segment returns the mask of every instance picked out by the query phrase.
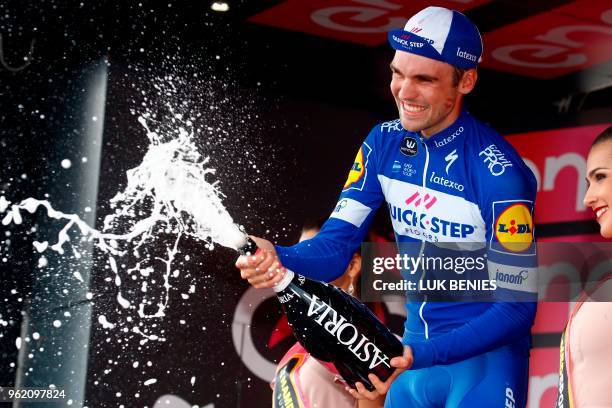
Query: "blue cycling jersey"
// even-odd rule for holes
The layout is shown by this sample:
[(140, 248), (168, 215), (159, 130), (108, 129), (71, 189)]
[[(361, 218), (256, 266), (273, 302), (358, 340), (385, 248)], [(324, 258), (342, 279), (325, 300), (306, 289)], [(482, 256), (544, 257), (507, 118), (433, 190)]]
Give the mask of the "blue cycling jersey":
[[(316, 237), (290, 247), (276, 247), (281, 261), (288, 268), (313, 279), (330, 281), (341, 275), (365, 236), (377, 208), (386, 200), (397, 242), (481, 243), (487, 255), (488, 275), (497, 281), (498, 289), (518, 295), (534, 295), (536, 291), (536, 261), (532, 215), (536, 191), (536, 178), (515, 151), (500, 135), (464, 110), (453, 124), (444, 130), (426, 139), (402, 128), (399, 120), (382, 123), (373, 128), (359, 150), (335, 209)], [(526, 356), (530, 346), (530, 330), (535, 316), (536, 302), (428, 302), (426, 296), (423, 300), (406, 302), (408, 314), (403, 341), (412, 347), (414, 358), (413, 369), (458, 362), (503, 346), (508, 346)]]

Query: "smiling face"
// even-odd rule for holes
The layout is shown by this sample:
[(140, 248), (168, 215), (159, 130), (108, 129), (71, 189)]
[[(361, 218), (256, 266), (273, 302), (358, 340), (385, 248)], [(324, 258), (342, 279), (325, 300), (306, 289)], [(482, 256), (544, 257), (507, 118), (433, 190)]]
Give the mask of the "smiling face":
[(608, 238), (612, 238), (612, 214), (609, 210), (609, 207), (612, 203), (612, 140), (608, 140), (594, 145), (588, 155), (587, 164), (587, 182), (588, 188), (584, 200), (584, 204), (592, 209), (600, 226), (600, 232), (603, 237)]
[(398, 108), (401, 123), (404, 129), (415, 132), (421, 132), (424, 137), (432, 136), (451, 125), (460, 116), (462, 97), (471, 91), (475, 84), (477, 76), (475, 69), (466, 71), (458, 84), (454, 84), (454, 70), (451, 65), (421, 56), (397, 50), (391, 65), (392, 77), (390, 88)]

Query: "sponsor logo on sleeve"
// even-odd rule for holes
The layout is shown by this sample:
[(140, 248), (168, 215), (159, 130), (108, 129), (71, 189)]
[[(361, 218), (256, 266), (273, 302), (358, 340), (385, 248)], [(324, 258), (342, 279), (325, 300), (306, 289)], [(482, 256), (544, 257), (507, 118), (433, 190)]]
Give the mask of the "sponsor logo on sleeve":
[(372, 211), (373, 210), (359, 201), (349, 198), (342, 198), (337, 204), (330, 216), (330, 218), (334, 218), (343, 220), (352, 224), (359, 228)]
[(495, 144), (491, 144), (479, 153), (479, 157), (484, 156), (483, 163), (487, 164), (489, 170), (493, 176), (498, 176), (502, 175), (505, 171), (507, 167), (512, 167), (512, 163), (506, 159), (505, 155), (499, 150)]
[(406, 156), (411, 157), (413, 157), (417, 155), (418, 151), (418, 143), (417, 139), (411, 136), (405, 136), (400, 147), (400, 152)]
[(339, 212), (348, 205), (348, 200), (346, 199), (341, 199), (337, 204), (334, 210), (334, 212), (338, 213)]
[(495, 219), (494, 226), (494, 241), (499, 244), (495, 246), (502, 252), (515, 253), (533, 253), (534, 248), (533, 241), (533, 223), (531, 211), (532, 203), (528, 201), (510, 201), (508, 202), (493, 202), (493, 210)]
[(537, 268), (535, 267), (514, 266), (500, 263), (489, 260), (488, 262), (489, 272), (489, 277), (495, 280), (499, 288), (509, 289), (509, 290), (533, 294), (538, 294), (538, 277)]
[(367, 175), (367, 172), (366, 168), (369, 155), (371, 151), (370, 147), (364, 143), (357, 153), (355, 159), (343, 188), (343, 192), (349, 189), (356, 189), (361, 190), (364, 186)]
[(517, 285), (521, 285), (528, 280), (529, 276), (529, 270), (524, 269), (519, 271), (519, 272), (515, 274), (508, 272), (504, 272), (497, 270), (495, 276), (497, 281), (500, 282)]
[(401, 131), (402, 129), (401, 124), (399, 119), (396, 119), (396, 120), (385, 122), (381, 124), (380, 129), (381, 127), (381, 132), (386, 131), (386, 132), (397, 131)]

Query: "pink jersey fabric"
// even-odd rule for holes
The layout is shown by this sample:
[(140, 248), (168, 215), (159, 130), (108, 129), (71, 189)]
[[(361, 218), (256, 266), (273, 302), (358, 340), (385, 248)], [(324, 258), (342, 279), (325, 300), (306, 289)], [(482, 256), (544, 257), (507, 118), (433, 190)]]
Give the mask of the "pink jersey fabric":
[[(569, 372), (571, 388), (574, 402), (578, 408), (612, 408), (612, 302), (590, 301), (584, 301), (576, 304), (573, 315), (568, 323), (569, 342)], [(609, 299), (612, 292), (612, 279), (608, 279), (590, 296), (595, 299), (600, 298)]]
[[(356, 400), (344, 389), (346, 385), (337, 374), (333, 364), (320, 362), (314, 358), (297, 342), (285, 355), (281, 360), (278, 366), (277, 374), (290, 361), (297, 358), (299, 362), (291, 371), (291, 383), (299, 397), (299, 406), (305, 408), (357, 408), (358, 404)], [(274, 378), (272, 387), (274, 391), (273, 400), (274, 407), (283, 406), (277, 401), (278, 397), (276, 394), (277, 387), (273, 386), (278, 378)]]

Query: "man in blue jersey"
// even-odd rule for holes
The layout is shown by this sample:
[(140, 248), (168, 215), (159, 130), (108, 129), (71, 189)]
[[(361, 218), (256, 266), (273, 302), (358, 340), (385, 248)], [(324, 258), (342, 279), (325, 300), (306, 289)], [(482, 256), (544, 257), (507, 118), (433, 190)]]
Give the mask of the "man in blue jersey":
[[(290, 247), (273, 246), (268, 240), (255, 239), (261, 250), (254, 257), (241, 257), (236, 264), (244, 278), (256, 287), (271, 287), (282, 279), (285, 268), (315, 279), (330, 281), (340, 275), (364, 236), (377, 208), (386, 201), (398, 243), (423, 242), (449, 247), (455, 244), (480, 243), (487, 257), (486, 275), (497, 282), (496, 302), (439, 302), (426, 298), (406, 303), (408, 314), (403, 338), (405, 353), (390, 362), (398, 371), (384, 383), (371, 376), (376, 391), (368, 391), (360, 384), (350, 393), (359, 398), (376, 399), (386, 394), (385, 407), (521, 407), (526, 406), (530, 333), (536, 310), (536, 264), (532, 215), (536, 189), (535, 177), (511, 146), (493, 130), (480, 122), (463, 108), (463, 98), (474, 88), (477, 78), (476, 68), (482, 54), (482, 41), (476, 26), (461, 13), (438, 7), (428, 7), (411, 18), (403, 29), (389, 33), (389, 42), (396, 51), (391, 64), (392, 78), (390, 87), (399, 111), (399, 119), (375, 126), (360, 148), (336, 206), (320, 233), (313, 239)], [(429, 279), (424, 272), (419, 279)]]

